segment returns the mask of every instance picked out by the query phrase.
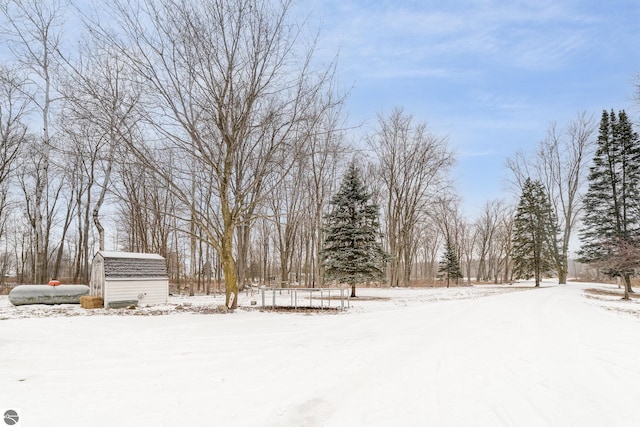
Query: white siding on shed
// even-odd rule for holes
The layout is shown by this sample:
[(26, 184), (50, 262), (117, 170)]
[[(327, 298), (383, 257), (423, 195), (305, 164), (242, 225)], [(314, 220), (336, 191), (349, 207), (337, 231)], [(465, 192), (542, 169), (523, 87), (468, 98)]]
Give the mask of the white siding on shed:
[(125, 279), (121, 278), (115, 279), (109, 279), (107, 278), (105, 282), (105, 295), (104, 302), (106, 307), (109, 303), (114, 301), (137, 300), (140, 306), (166, 304), (168, 300), (168, 284), (166, 278), (145, 278)]

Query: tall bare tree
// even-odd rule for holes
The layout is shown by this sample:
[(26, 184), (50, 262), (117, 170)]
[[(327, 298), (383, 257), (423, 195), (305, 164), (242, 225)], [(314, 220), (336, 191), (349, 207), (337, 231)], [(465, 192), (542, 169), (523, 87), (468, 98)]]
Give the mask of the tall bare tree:
[[(165, 257), (169, 250), (173, 232), (178, 229), (185, 233), (189, 231), (188, 222), (190, 209), (199, 209), (204, 202), (197, 190), (195, 196), (190, 199), (189, 204), (179, 203), (174, 193), (167, 187), (166, 183), (142, 166), (138, 159), (129, 153), (117, 162), (118, 185), (113, 188), (119, 200), (120, 216), (121, 220), (120, 227), (123, 237), (120, 246), (130, 251), (157, 253)], [(168, 152), (165, 156), (157, 156), (158, 166), (169, 171), (173, 168), (174, 159)], [(206, 181), (200, 181), (194, 178), (194, 187), (200, 186), (205, 190), (209, 187)], [(195, 231), (197, 237), (200, 232), (196, 226)]]
[(527, 178), (538, 179), (543, 183), (549, 196), (551, 205), (560, 223), (561, 236), (555, 256), (556, 270), (560, 284), (566, 284), (568, 269), (568, 254), (572, 235), (575, 230), (581, 210), (587, 175), (589, 171), (587, 166), (591, 159), (591, 155), (595, 142), (595, 121), (583, 111), (564, 128), (560, 128), (555, 122), (550, 124), (546, 138), (540, 142), (534, 153), (518, 152), (514, 157), (507, 160), (507, 166), (511, 171), (517, 187), (517, 191), (521, 191), (523, 185)]
[(15, 230), (15, 226), (7, 227), (10, 221), (11, 210), (10, 197), (10, 190), (15, 170), (18, 166), (18, 162), (20, 151), (30, 137), (25, 123), (30, 101), (24, 94), (24, 80), (17, 71), (0, 65), (0, 239), (5, 242), (5, 250), (0, 253), (0, 285), (4, 285), (5, 278), (15, 264), (7, 243), (10, 239), (7, 233)]
[[(239, 225), (248, 222), (265, 193), (269, 193), (289, 171), (302, 144), (307, 141), (323, 111), (337, 101), (328, 93), (333, 67), (316, 72), (312, 69), (313, 47), (300, 50), (300, 28), (290, 23), (291, 2), (206, 0), (199, 3), (179, 0), (129, 2), (114, 0), (108, 2), (104, 12), (110, 14), (115, 27), (113, 31), (96, 19), (92, 21), (93, 31), (102, 42), (110, 45), (124, 57), (132, 72), (147, 85), (147, 102), (142, 112), (147, 125), (147, 144), (132, 146), (140, 161), (166, 183), (180, 200), (188, 204), (191, 197), (192, 164), (200, 173), (210, 176), (214, 193), (208, 204), (195, 213), (194, 221), (205, 231), (207, 240), (220, 255), (225, 281), (227, 306), (237, 307), (238, 285), (233, 236)], [(155, 162), (158, 152), (175, 151), (171, 176)]]
[(271, 194), (270, 201), (271, 208), (275, 229), (276, 248), (279, 254), (280, 262), (281, 285), (284, 286), (289, 283), (295, 249), (297, 245), (301, 243), (300, 238), (303, 220), (303, 178), (305, 170), (304, 163), (299, 162), (294, 169), (292, 174), (284, 180), (276, 190)]
[(304, 238), (306, 247), (306, 264), (310, 270), (306, 280), (312, 287), (323, 284), (323, 274), (320, 256), (323, 244), (323, 216), (328, 212), (331, 195), (335, 192), (339, 176), (342, 172), (344, 165), (346, 148), (342, 140), (342, 134), (339, 124), (340, 111), (334, 111), (333, 114), (327, 114), (322, 123), (320, 132), (316, 132), (309, 140), (307, 161), (308, 167), (305, 179), (306, 221)]
[(9, 182), (15, 167), (20, 149), (26, 141), (28, 137), (25, 121), (28, 113), (29, 99), (24, 96), (24, 81), (15, 70), (0, 65), (0, 238), (4, 234), (7, 217), (7, 205), (9, 194)]
[[(104, 50), (97, 46), (89, 44), (84, 49), (84, 55), (75, 63), (66, 62), (71, 70), (65, 89), (65, 117), (72, 123), (86, 126), (90, 133), (80, 140), (86, 147), (78, 147), (83, 151), (80, 157), (87, 159), (84, 172), (87, 176), (88, 188), (87, 192), (91, 193), (93, 184), (97, 184), (99, 190), (94, 201), (89, 197), (86, 207), (86, 220), (91, 210), (91, 218), (98, 232), (99, 250), (105, 250), (104, 228), (100, 221), (100, 210), (110, 186), (111, 174), (117, 151), (126, 148), (124, 139), (131, 140), (136, 122), (132, 114), (140, 98), (139, 85), (126, 73), (127, 69), (116, 50)], [(68, 126), (69, 132), (73, 132), (73, 126)]]
[(126, 68), (115, 50), (104, 49), (88, 41), (82, 47), (81, 55), (75, 61), (65, 60), (68, 72), (60, 90), (64, 95), (64, 121), (61, 126), (69, 142), (66, 147), (61, 148), (65, 154), (65, 158), (74, 160), (67, 163), (76, 167), (69, 172), (77, 187), (76, 191), (79, 249), (76, 256), (78, 278), (86, 282), (88, 278), (88, 268), (91, 257), (90, 250), (90, 225), (94, 225), (97, 231), (97, 249), (105, 251), (105, 231), (100, 219), (100, 211), (111, 186), (111, 175), (117, 155), (121, 158), (126, 146), (124, 139), (130, 140), (134, 132), (135, 120), (131, 115), (140, 97), (140, 91), (135, 81), (126, 75)]
[(486, 202), (480, 215), (475, 221), (476, 237), (476, 252), (478, 263), (476, 276), (478, 281), (487, 281), (492, 280), (495, 276), (497, 255), (501, 252), (500, 246), (505, 243), (499, 239), (500, 227), (504, 217), (505, 203), (499, 200), (493, 200)]
[(29, 93), (38, 117), (32, 117), (39, 127), (38, 138), (30, 148), (30, 163), (35, 169), (30, 173), (24, 173), (22, 182), (25, 193), (27, 212), (33, 233), (33, 281), (38, 282), (46, 281), (48, 273), (49, 242), (54, 214), (52, 206), (59, 194), (60, 186), (56, 185), (51, 188), (50, 175), (51, 153), (53, 146), (51, 119), (56, 96), (54, 87), (62, 41), (62, 28), (64, 21), (64, 4), (58, 1), (30, 0), (11, 0), (0, 3), (0, 13), (6, 18), (2, 33), (13, 56), (19, 65), (26, 72)]
[(511, 283), (513, 274), (512, 257), (512, 253), (513, 249), (512, 240), (514, 229), (515, 206), (511, 205), (506, 205), (502, 211), (500, 217), (497, 232), (497, 238), (498, 256), (497, 254), (498, 267), (494, 276), (494, 281), (498, 284), (500, 271), (502, 271), (502, 282), (507, 283)]
[(418, 225), (424, 218), (429, 205), (447, 186), (447, 174), (454, 161), (454, 157), (447, 147), (446, 139), (432, 134), (424, 122), (415, 123), (412, 115), (406, 113), (400, 108), (396, 108), (388, 116), (378, 115), (378, 130), (368, 138), (368, 143), (375, 152), (379, 168), (379, 175), (384, 185), (385, 200), (386, 235), (389, 245), (388, 250), (391, 256), (390, 269), (390, 286), (408, 286), (417, 248), (416, 231)]
[(459, 234), (460, 238), (459, 246), (460, 248), (460, 261), (463, 272), (466, 276), (468, 283), (471, 283), (472, 279), (474, 259), (475, 246), (478, 234), (476, 228), (470, 223), (464, 220), (459, 223), (460, 230)]

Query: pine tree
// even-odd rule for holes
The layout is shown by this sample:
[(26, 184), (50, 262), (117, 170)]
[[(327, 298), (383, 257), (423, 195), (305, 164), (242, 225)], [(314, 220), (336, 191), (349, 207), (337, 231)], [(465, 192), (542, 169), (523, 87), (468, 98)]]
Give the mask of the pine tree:
[(458, 279), (462, 278), (463, 276), (460, 266), (459, 260), (454, 247), (449, 240), (447, 242), (442, 261), (439, 264), (439, 268), (438, 272), (443, 274), (446, 278), (447, 282), (447, 288), (449, 288), (451, 280), (455, 280), (457, 284)]
[(630, 277), (639, 266), (639, 257), (629, 255), (639, 252), (640, 230), (640, 141), (637, 133), (635, 133), (626, 113), (622, 109), (617, 116), (613, 110), (609, 113), (603, 110), (596, 150), (588, 179), (589, 187), (584, 202), (584, 227), (580, 236), (582, 247), (579, 254), (582, 261), (600, 268), (602, 272), (612, 277), (622, 277), (625, 284), (625, 299), (628, 299), (628, 293), (632, 291)]
[(542, 275), (553, 270), (554, 262), (554, 251), (557, 247), (556, 242), (558, 233), (557, 228), (557, 222), (544, 187), (540, 181), (533, 181), (528, 178), (524, 183), (521, 197), (517, 209), (514, 220), (513, 249), (513, 258), (514, 274), (516, 278), (530, 279), (532, 276), (535, 280), (535, 287), (539, 286)]
[(383, 250), (380, 242), (379, 221), (379, 209), (377, 205), (370, 202), (371, 196), (367, 191), (361, 178), (358, 168), (352, 163), (349, 167), (344, 177), (338, 192), (334, 196), (331, 203), (333, 207), (331, 211), (325, 218), (325, 233), (324, 248), (321, 255), (326, 279), (352, 285), (351, 297), (356, 297), (356, 284), (373, 281), (384, 281), (384, 267), (389, 257)]

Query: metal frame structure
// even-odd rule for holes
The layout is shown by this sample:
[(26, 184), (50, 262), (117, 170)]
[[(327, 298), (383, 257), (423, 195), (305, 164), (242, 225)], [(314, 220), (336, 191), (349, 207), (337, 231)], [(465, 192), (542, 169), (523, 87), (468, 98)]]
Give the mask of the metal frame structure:
[[(295, 309), (301, 307), (318, 308), (322, 310), (326, 308), (331, 308), (331, 294), (339, 294), (340, 300), (340, 309), (343, 310), (350, 307), (350, 289), (344, 288), (260, 288), (262, 308), (291, 307)], [(269, 305), (267, 301), (269, 296), (271, 304)], [(308, 293), (308, 298), (303, 294)], [(319, 293), (319, 298), (316, 297)]]

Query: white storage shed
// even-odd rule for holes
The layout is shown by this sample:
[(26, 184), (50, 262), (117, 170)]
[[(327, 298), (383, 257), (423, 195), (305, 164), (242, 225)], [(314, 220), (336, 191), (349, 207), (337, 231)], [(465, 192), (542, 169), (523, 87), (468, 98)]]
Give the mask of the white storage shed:
[(167, 304), (169, 291), (166, 261), (162, 256), (155, 254), (99, 251), (93, 258), (90, 285), (90, 295), (103, 298), (104, 307), (112, 307), (120, 304), (134, 302), (141, 306), (163, 304)]

